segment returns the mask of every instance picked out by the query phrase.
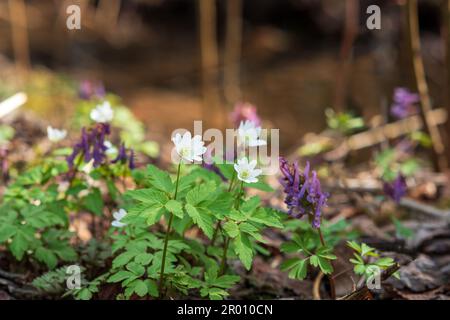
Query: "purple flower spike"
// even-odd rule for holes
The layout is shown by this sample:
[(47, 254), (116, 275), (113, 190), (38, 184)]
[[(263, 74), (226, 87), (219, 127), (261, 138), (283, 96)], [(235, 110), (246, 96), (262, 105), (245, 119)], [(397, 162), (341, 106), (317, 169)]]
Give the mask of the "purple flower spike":
[(69, 168), (73, 168), (74, 163), (75, 159), (78, 155), (81, 155), (86, 163), (93, 159), (94, 161), (93, 165), (96, 167), (100, 166), (106, 159), (106, 154), (105, 137), (110, 134), (110, 128), (109, 124), (99, 123), (89, 130), (83, 128), (80, 140), (73, 148), (73, 153), (66, 158)]
[(119, 148), (117, 156), (112, 162), (113, 163), (121, 162), (122, 163), (126, 163), (127, 159), (128, 159), (127, 155), (127, 151), (124, 143), (122, 143)]
[(415, 105), (420, 101), (419, 95), (411, 92), (405, 88), (396, 88), (394, 92), (393, 103), (391, 107), (391, 115), (399, 119), (402, 119), (411, 115), (417, 113), (417, 109)]
[(130, 149), (129, 162), (129, 169), (131, 170), (135, 169), (136, 165), (135, 167), (134, 151), (133, 149)]
[(391, 197), (396, 203), (399, 203), (402, 197), (406, 195), (407, 191), (406, 179), (403, 175), (399, 174), (395, 180), (391, 182), (384, 182), (383, 186), (384, 192), (387, 196)]
[(235, 106), (233, 111), (230, 116), (232, 122), (236, 128), (240, 125), (241, 121), (245, 121), (248, 120), (255, 124), (256, 126), (260, 126), (261, 122), (261, 120), (258, 115), (257, 112), (256, 106), (253, 105), (249, 103), (237, 103)]
[[(131, 171), (135, 168), (134, 150), (133, 149), (129, 149), (126, 148), (124, 143), (122, 143), (119, 148), (117, 157), (112, 161), (112, 163), (116, 163), (121, 162), (119, 163), (126, 164), (128, 161), (128, 165)], [(128, 150), (129, 150), (129, 155), (127, 155)]]
[(326, 203), (329, 196), (328, 193), (322, 192), (320, 183), (316, 171), (312, 171), (310, 177), (310, 165), (308, 161), (302, 174), (300, 172), (297, 162), (290, 164), (284, 158), (280, 158), (280, 169), (284, 177), (280, 181), (284, 188), (284, 192), (286, 195), (285, 202), (288, 208), (288, 213), (295, 218), (301, 218), (304, 214), (308, 214), (312, 216), (312, 226), (315, 228), (319, 228), (321, 223), (321, 218), (322, 208), (326, 206)]

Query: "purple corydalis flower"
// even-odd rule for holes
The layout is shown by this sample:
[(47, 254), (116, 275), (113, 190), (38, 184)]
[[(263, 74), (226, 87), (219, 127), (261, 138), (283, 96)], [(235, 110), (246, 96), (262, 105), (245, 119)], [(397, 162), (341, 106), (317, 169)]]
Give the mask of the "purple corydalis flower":
[(383, 185), (384, 193), (388, 196), (392, 198), (396, 203), (399, 203), (402, 197), (406, 195), (407, 191), (407, 186), (405, 177), (403, 175), (399, 174), (396, 179), (391, 182), (384, 182)]
[(312, 215), (312, 226), (315, 228), (319, 228), (321, 223), (321, 217), (322, 209), (325, 205), (329, 195), (321, 190), (321, 186), (316, 171), (312, 171), (310, 175), (310, 165), (308, 161), (302, 174), (298, 166), (298, 162), (294, 162), (293, 164), (289, 164), (286, 159), (280, 157), (280, 169), (284, 177), (280, 181), (284, 188), (284, 191), (286, 195), (285, 202), (288, 208), (288, 213), (295, 218), (299, 218), (306, 214)]
[(230, 115), (231, 120), (234, 125), (236, 128), (240, 126), (241, 121), (245, 121), (248, 120), (255, 124), (256, 126), (260, 126), (261, 122), (261, 121), (257, 113), (257, 111), (256, 106), (253, 105), (249, 103), (243, 103), (241, 102), (236, 104), (233, 111)]
[(74, 162), (77, 155), (82, 155), (85, 162), (90, 162), (93, 158), (94, 162), (93, 164), (95, 168), (103, 163), (106, 158), (106, 152), (107, 148), (105, 145), (105, 137), (110, 134), (110, 128), (109, 124), (102, 123), (98, 123), (92, 128), (87, 131), (84, 127), (82, 130), (82, 134), (79, 142), (74, 146), (72, 154), (67, 157), (69, 168), (73, 168)]
[(84, 80), (80, 82), (78, 93), (80, 98), (86, 100), (88, 100), (94, 97), (99, 98), (103, 98), (106, 94), (104, 87), (101, 83), (97, 83), (92, 81), (86, 80)]
[(417, 109), (415, 105), (420, 101), (418, 94), (410, 92), (407, 88), (395, 88), (393, 99), (394, 101), (391, 107), (391, 115), (399, 119), (402, 119), (406, 117), (416, 113)]
[(126, 148), (124, 143), (122, 143), (119, 148), (117, 157), (111, 162), (114, 163), (120, 162), (124, 164), (127, 162), (130, 169), (132, 170), (135, 168), (134, 155), (134, 151), (133, 149), (129, 149), (129, 155), (127, 155), (127, 148)]

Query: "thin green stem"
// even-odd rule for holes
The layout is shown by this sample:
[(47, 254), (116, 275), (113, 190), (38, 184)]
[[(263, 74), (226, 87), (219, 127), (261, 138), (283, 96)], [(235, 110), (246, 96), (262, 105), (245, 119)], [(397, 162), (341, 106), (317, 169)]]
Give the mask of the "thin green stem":
[[(216, 240), (220, 230), (221, 230), (221, 223), (222, 222), (218, 221), (214, 231), (210, 246), (214, 246)], [(233, 170), (233, 174), (229, 185), (228, 192), (231, 192), (235, 181), (236, 176), (236, 172), (234, 171)]]
[[(226, 269), (227, 254), (230, 240), (231, 239), (224, 234), (224, 244), (222, 258), (221, 264), (220, 275), (223, 275)], [(243, 187), (244, 182), (242, 180), (241, 185), (241, 187), (236, 198), (237, 203), (235, 203), (236, 210), (239, 210), (240, 204), (240, 197), (244, 189), (244, 185)]]
[[(160, 272), (159, 287), (159, 297), (162, 297), (163, 285), (164, 278), (165, 264), (170, 233), (173, 220), (173, 214), (171, 211), (169, 218), (168, 225), (165, 237), (163, 251), (161, 268)], [(175, 192), (173, 198), (175, 201), (176, 199), (178, 190), (179, 180), (181, 165), (181, 160), (178, 166), (176, 183)]]
[[(334, 278), (332, 274), (328, 275), (327, 276), (329, 280), (330, 286), (331, 297), (334, 301), (336, 299), (336, 295)], [(316, 230), (318, 230), (318, 232), (322, 246), (326, 247), (326, 244), (322, 233), (320, 227)], [(332, 264), (332, 262), (330, 259), (330, 263)]]
[(226, 238), (224, 242), (224, 246), (222, 258), (220, 272), (219, 274), (222, 275), (225, 273), (226, 269), (226, 267), (227, 253), (230, 240), (230, 238), (224, 235), (225, 239)]

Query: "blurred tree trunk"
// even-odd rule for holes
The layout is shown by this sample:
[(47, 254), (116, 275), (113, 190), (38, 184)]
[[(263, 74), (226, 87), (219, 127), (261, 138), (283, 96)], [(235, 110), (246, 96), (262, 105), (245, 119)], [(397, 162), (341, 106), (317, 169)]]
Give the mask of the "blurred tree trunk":
[(17, 71), (19, 78), (18, 80), (21, 81), (26, 74), (30, 66), (29, 45), (27, 25), (26, 6), (24, 0), (9, 0), (9, 12), (11, 25), (14, 54)]
[(240, 76), (240, 64), (242, 40), (242, 0), (228, 0), (226, 3), (226, 12), (227, 16), (226, 27), (225, 52), (224, 63), (224, 93), (228, 103), (233, 104), (241, 99)]
[(345, 23), (340, 52), (340, 63), (336, 77), (335, 91), (333, 104), (335, 110), (342, 111), (346, 108), (347, 96), (348, 82), (352, 60), (353, 45), (358, 34), (359, 20), (359, 0), (345, 0)]
[(202, 81), (202, 92), (203, 96), (202, 119), (209, 126), (221, 128), (224, 118), (221, 109), (221, 105), (218, 82), (218, 69), (219, 57), (217, 39), (217, 31), (216, 4), (215, 0), (199, 0), (199, 18), (201, 59)]

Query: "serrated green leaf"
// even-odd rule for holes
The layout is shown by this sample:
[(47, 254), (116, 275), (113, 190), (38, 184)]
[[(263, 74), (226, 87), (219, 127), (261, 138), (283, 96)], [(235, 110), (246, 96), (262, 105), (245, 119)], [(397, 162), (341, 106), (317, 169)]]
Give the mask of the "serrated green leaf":
[(181, 202), (180, 202), (176, 200), (169, 200), (165, 205), (166, 209), (177, 217), (181, 219), (183, 218), (184, 214)]
[(0, 227), (0, 243), (4, 242), (10, 238), (15, 235), (17, 229), (18, 228), (12, 225), (6, 224), (1, 226)]
[(201, 230), (205, 233), (206, 236), (211, 239), (213, 235), (214, 229), (213, 220), (211, 216), (206, 210), (202, 210), (201, 208), (197, 208), (192, 205), (190, 203), (186, 204), (185, 208), (189, 216), (191, 217), (195, 224), (197, 224)]
[(238, 236), (233, 239), (234, 249), (235, 252), (243, 264), (248, 271), (251, 267), (253, 258), (253, 251), (251, 243), (247, 235), (240, 233)]
[(113, 261), (112, 267), (115, 269), (125, 265), (132, 259), (137, 255), (139, 254), (139, 252), (133, 251), (126, 251), (117, 256)]
[(223, 226), (223, 228), (226, 232), (231, 238), (235, 238), (239, 233), (239, 228), (237, 224), (233, 221), (227, 221)]
[(132, 272), (123, 270), (120, 271), (110, 276), (107, 280), (108, 283), (115, 283), (120, 282), (126, 279), (130, 278), (134, 278), (135, 276)]
[(168, 173), (160, 169), (153, 165), (148, 165), (147, 168), (146, 172), (150, 181), (149, 182), (156, 188), (160, 190), (170, 194), (173, 193), (174, 187), (174, 185)]
[(43, 247), (40, 247), (35, 251), (34, 256), (37, 260), (46, 264), (49, 269), (51, 269), (55, 268), (58, 262), (58, 260), (55, 254), (51, 251)]

